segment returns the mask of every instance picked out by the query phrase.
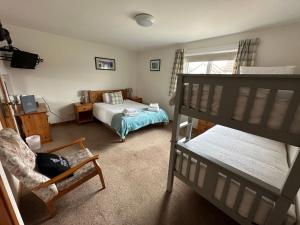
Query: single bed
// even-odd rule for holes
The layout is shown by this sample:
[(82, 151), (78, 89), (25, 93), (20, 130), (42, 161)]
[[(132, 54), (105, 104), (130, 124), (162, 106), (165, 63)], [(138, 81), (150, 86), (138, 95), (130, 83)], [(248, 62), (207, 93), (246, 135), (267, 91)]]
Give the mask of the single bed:
[[(125, 90), (121, 90), (123, 95), (124, 101), (122, 104), (108, 104), (103, 102), (102, 99), (94, 100), (93, 99), (98, 99), (91, 97), (92, 95), (97, 96), (106, 92), (114, 92), (112, 91), (106, 91), (96, 92), (94, 91), (90, 93), (90, 101), (92, 98), (93, 105), (93, 114), (95, 118), (104, 123), (111, 128), (120, 136), (122, 140), (125, 140), (126, 135), (130, 132), (152, 124), (164, 123), (168, 123), (169, 121), (167, 113), (161, 108), (158, 112), (154, 112), (147, 110), (149, 105), (147, 105), (133, 101), (127, 98), (128, 94), (127, 89), (123, 89)], [(124, 109), (135, 109), (140, 112), (135, 116), (124, 116), (123, 113)]]
[[(196, 75), (180, 74), (178, 77), (176, 99), (174, 114), (174, 125), (172, 134), (168, 181), (167, 191), (171, 192), (173, 187), (173, 179), (176, 177), (194, 189), (194, 190), (241, 224), (263, 224), (270, 225), (295, 224), (298, 220), (299, 205), (296, 197), (300, 184), (300, 157), (298, 153), (300, 144), (300, 77), (287, 75), (249, 75), (233, 77), (222, 75)], [(194, 118), (207, 120), (219, 124), (197, 137), (191, 138), (192, 122)], [(186, 127), (186, 136), (180, 140), (179, 129)], [(181, 123), (181, 115), (188, 116), (188, 121)], [(292, 145), (294, 150), (290, 151)]]

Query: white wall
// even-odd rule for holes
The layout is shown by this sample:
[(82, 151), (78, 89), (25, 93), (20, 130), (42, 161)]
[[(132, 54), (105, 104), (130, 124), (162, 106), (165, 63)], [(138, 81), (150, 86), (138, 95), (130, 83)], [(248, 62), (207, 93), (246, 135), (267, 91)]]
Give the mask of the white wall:
[[(143, 101), (147, 103), (156, 102), (160, 104), (171, 116), (173, 108), (169, 106), (169, 101), (170, 97), (168, 96), (170, 79), (172, 70), (172, 66), (174, 61), (175, 51), (178, 46), (173, 47), (169, 47), (152, 51), (143, 52), (139, 54), (139, 61), (138, 59), (139, 71), (137, 77), (137, 95), (143, 97)], [(161, 64), (160, 71), (150, 71), (150, 59), (161, 59)]]
[[(169, 97), (168, 95), (171, 73), (176, 49), (180, 48), (184, 48), (188, 50), (194, 49), (207, 50), (212, 49), (216, 50), (217, 47), (230, 46), (234, 44), (238, 45), (238, 40), (249, 38), (259, 37), (261, 40), (257, 53), (256, 66), (275, 66), (296, 65), (296, 72), (300, 74), (300, 43), (299, 39), (300, 35), (300, 23), (296, 23), (289, 25), (243, 33), (214, 38), (192, 42), (180, 45), (171, 46), (159, 49), (139, 53), (138, 59), (139, 71), (137, 78), (137, 94), (142, 97), (148, 102), (158, 102), (168, 111), (172, 118), (173, 107), (168, 106)], [(161, 72), (150, 72), (149, 65), (150, 59), (161, 59)]]
[[(74, 119), (72, 102), (79, 102), (79, 90), (95, 90), (132, 87), (135, 91), (136, 83), (136, 65), (137, 53), (128, 50), (106, 45), (102, 45), (47, 33), (21, 27), (6, 25), (10, 32), (14, 45), (22, 50), (39, 54), (45, 60), (34, 70), (16, 69), (10, 68), (8, 63), (5, 68), (11, 76), (15, 94), (33, 94), (37, 96), (43, 96), (49, 104), (53, 111), (63, 117), (64, 121)], [(107, 71), (95, 70), (94, 56), (116, 59), (116, 71)], [(60, 119), (50, 114), (50, 124), (61, 121)]]

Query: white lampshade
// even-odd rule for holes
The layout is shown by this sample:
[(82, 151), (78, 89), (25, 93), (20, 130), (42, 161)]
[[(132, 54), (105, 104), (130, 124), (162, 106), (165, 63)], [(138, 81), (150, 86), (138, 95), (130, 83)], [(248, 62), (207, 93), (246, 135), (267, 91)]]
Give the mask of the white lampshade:
[(155, 19), (152, 15), (144, 13), (142, 13), (135, 16), (136, 23), (140, 25), (140, 26), (147, 27), (152, 26), (155, 21)]

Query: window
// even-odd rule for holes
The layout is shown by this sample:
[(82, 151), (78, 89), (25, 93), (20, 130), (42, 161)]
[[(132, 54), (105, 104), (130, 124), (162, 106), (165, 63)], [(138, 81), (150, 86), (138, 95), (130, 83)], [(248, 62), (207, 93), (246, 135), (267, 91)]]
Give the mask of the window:
[(209, 54), (203, 55), (187, 56), (186, 59), (185, 69), (186, 73), (195, 74), (232, 74), (234, 62), (234, 57), (235, 59), (236, 52), (231, 52), (227, 53), (223, 53)]

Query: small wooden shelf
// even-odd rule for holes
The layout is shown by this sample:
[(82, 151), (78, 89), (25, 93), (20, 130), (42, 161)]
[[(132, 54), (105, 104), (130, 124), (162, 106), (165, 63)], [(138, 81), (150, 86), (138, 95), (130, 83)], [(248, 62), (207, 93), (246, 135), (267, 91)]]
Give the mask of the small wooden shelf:
[(92, 109), (93, 111), (93, 107), (92, 103), (74, 103), (74, 111), (77, 123), (80, 124), (89, 122), (93, 121), (93, 114)]

